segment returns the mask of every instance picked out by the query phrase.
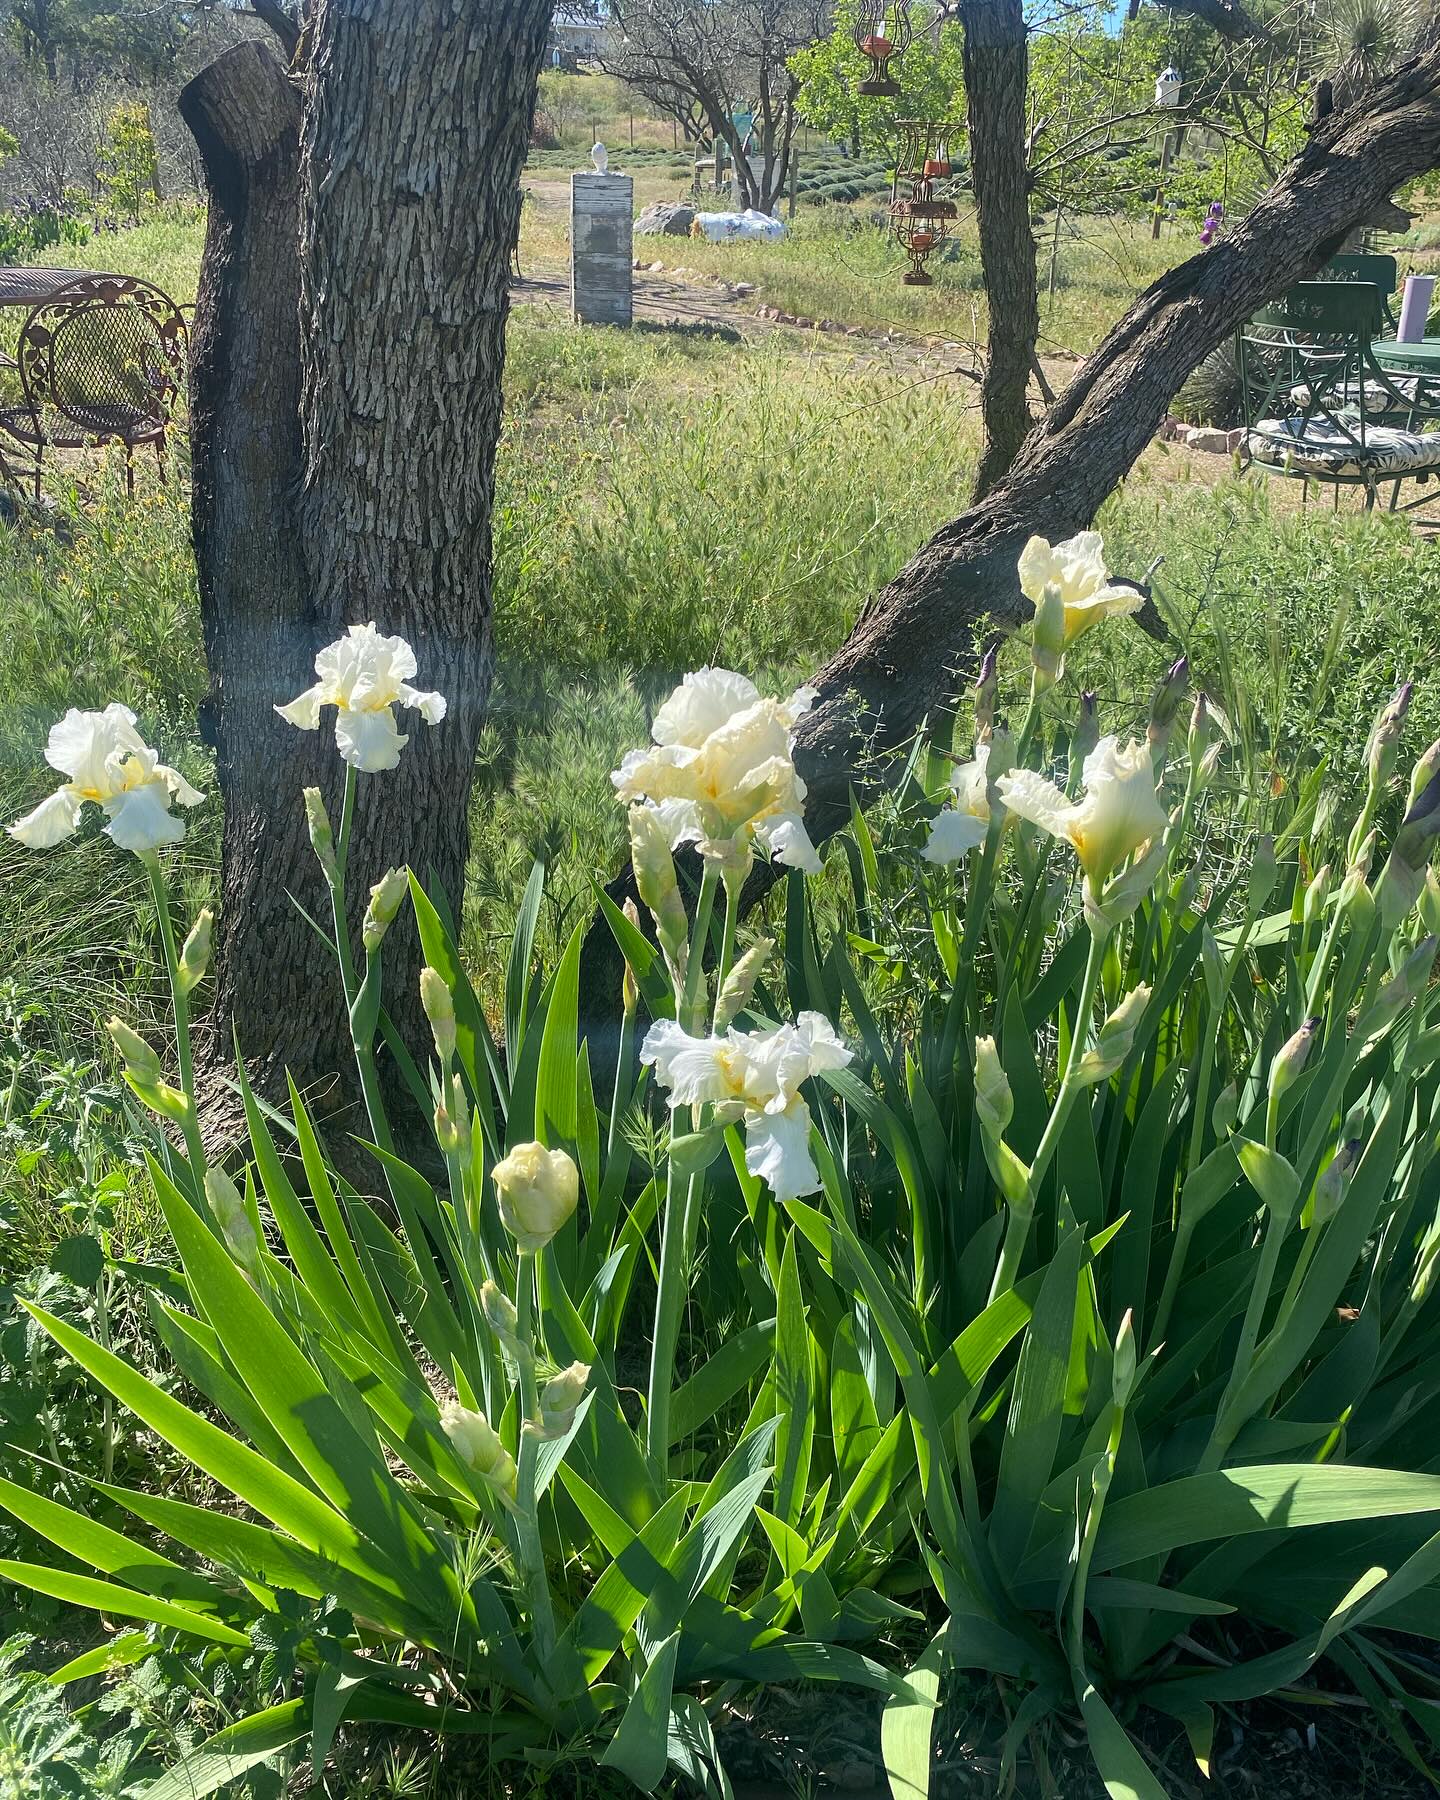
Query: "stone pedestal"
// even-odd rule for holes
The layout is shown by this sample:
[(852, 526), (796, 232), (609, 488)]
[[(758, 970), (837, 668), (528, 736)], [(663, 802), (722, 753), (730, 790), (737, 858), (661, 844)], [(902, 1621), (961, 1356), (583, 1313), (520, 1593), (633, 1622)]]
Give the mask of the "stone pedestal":
[(632, 269), (633, 181), (626, 175), (575, 172), (571, 177), (571, 280), (572, 316), (579, 322), (629, 325), (632, 321), (633, 274)]

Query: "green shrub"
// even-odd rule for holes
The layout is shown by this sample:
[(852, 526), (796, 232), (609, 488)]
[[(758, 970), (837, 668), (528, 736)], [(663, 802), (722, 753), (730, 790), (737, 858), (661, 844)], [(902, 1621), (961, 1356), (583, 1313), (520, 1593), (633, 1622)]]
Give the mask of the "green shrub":
[[(171, 1778), (250, 1767), (309, 1736), (318, 1771), (341, 1718), (469, 1734), (543, 1767), (594, 1756), (650, 1789), (672, 1768), (708, 1794), (725, 1792), (711, 1709), (733, 1684), (839, 1678), (886, 1694), (885, 1756), (896, 1786), (924, 1791), (939, 1683), (965, 1669), (1013, 1682), (1019, 1710), (1002, 1761), (1043, 1721), (1078, 1721), (1109, 1790), (1164, 1800), (1136, 1728), (1169, 1719), (1208, 1762), (1217, 1708), (1294, 1687), (1328, 1659), (1405, 1744), (1434, 1728), (1435, 1673), (1390, 1634), (1437, 1630), (1440, 1190), (1437, 1144), (1440, 773), (1435, 752), (1406, 769), (1407, 689), (1374, 720), (1364, 753), (1270, 795), (1226, 792), (1224, 727), (1204, 703), (1182, 737), (1183, 665), (1159, 687), (1137, 741), (1123, 746), (1054, 685), (1070, 639), (1134, 600), (1076, 554), (1037, 575), (1030, 693), (1001, 694), (991, 666), (974, 698), (975, 756), (916, 745), (892, 802), (853, 820), (816, 883), (787, 736), (808, 696), (777, 705), (725, 672), (690, 677), (620, 772), (638, 881), (659, 945), (607, 901), (604, 916), (630, 971), (611, 1011), (581, 986), (582, 918), (549, 971), (533, 957), (544, 877), (535, 870), (516, 921), (495, 1034), (443, 910), (411, 882), (433, 1038), (404, 1077), (436, 1126), (425, 1169), (396, 1150), (376, 1075), (384, 937), (404, 884), (376, 890), (361, 949), (344, 926), (347, 842), (317, 819), (383, 1210), (333, 1167), (298, 1093), (283, 1116), (245, 1096), (249, 1147), (234, 1180), (206, 1168), (184, 1050), (192, 979), (168, 945), (181, 1082), (167, 1087), (154, 1052), (119, 1033), (134, 1094), (183, 1131), (184, 1155), (156, 1129), (149, 1167), (180, 1267), (143, 1271), (166, 1350), (227, 1428), (43, 1306), (31, 1311), (52, 1341), (242, 1509), (102, 1482), (93, 1515), (3, 1483), (3, 1505), (97, 1576), (47, 1556), (3, 1567), (39, 1592), (166, 1628), (235, 1662), (263, 1635), (291, 1646), (275, 1701), (199, 1746)], [(794, 866), (768, 934), (742, 924), (739, 899), (756, 837)], [(673, 834), (701, 841), (704, 878), (688, 895), (669, 852)], [(204, 1567), (112, 1530), (128, 1514)], [(59, 1670), (61, 1685), (99, 1669), (133, 1634)], [(153, 852), (146, 864), (166, 924), (171, 904)], [(1405, 818), (1375, 843), (1399, 790)]]

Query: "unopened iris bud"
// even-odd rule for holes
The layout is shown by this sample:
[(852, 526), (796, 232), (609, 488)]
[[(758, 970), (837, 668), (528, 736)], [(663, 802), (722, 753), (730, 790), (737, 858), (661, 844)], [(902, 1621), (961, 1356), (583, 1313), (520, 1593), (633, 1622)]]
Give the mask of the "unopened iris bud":
[(1302, 922), (1308, 927), (1321, 917), (1330, 892), (1331, 882), (1331, 869), (1328, 862), (1318, 870), (1305, 890), (1302, 909)]
[(1137, 1370), (1137, 1355), (1132, 1311), (1127, 1309), (1122, 1319), (1115, 1343), (1112, 1362), (1112, 1391), (1115, 1405), (1123, 1408), (1128, 1402), (1134, 1387)]
[(633, 805), (629, 812), (631, 858), (639, 894), (655, 921), (657, 936), (676, 984), (683, 983), (687, 961), (689, 924), (678, 887), (668, 836), (654, 808), (646, 805)]
[(1314, 1225), (1324, 1225), (1338, 1212), (1348, 1190), (1351, 1174), (1360, 1156), (1363, 1147), (1360, 1139), (1352, 1139), (1340, 1145), (1331, 1161), (1318, 1177), (1313, 1191), (1312, 1208)]
[(1383, 925), (1391, 929), (1404, 918), (1416, 903), (1423, 889), (1431, 848), (1440, 829), (1440, 774), (1436, 774), (1405, 813), (1380, 880), (1378, 898)]
[(408, 891), (408, 872), (403, 869), (390, 869), (370, 891), (370, 897), (362, 927), (362, 943), (367, 956), (374, 954), (397, 915)]
[(483, 1413), (466, 1408), (457, 1401), (448, 1401), (440, 1412), (440, 1424), (462, 1463), (505, 1496), (514, 1497), (517, 1474), (515, 1462)]
[(539, 1419), (525, 1422), (523, 1429), (526, 1434), (541, 1441), (557, 1441), (569, 1433), (588, 1386), (590, 1366), (576, 1362), (547, 1382), (538, 1396)]
[[(626, 1019), (633, 1018), (638, 1008), (639, 990), (636, 974), (627, 956), (624, 962), (622, 981), (622, 1007)], [(639, 912), (633, 899), (627, 896), (623, 903), (622, 911), (628, 922), (638, 931), (640, 927)]]
[(1147, 741), (1157, 761), (1165, 752), (1189, 678), (1189, 659), (1182, 656), (1170, 668), (1155, 689), (1147, 730)]
[(453, 998), (449, 985), (436, 969), (428, 965), (422, 969), (420, 977), (420, 990), (423, 1008), (432, 1030), (437, 1056), (443, 1070), (447, 1070), (456, 1050), (457, 1038), (457, 1026)]
[(1126, 994), (1101, 1027), (1095, 1047), (1083, 1056), (1077, 1069), (1076, 1079), (1085, 1083), (1094, 1083), (1106, 1079), (1120, 1069), (1132, 1050), (1136, 1033), (1151, 996), (1151, 987), (1141, 984)]
[(1304, 1021), (1301, 1026), (1281, 1048), (1272, 1062), (1269, 1074), (1268, 1090), (1272, 1099), (1278, 1099), (1298, 1078), (1304, 1069), (1323, 1022), (1321, 1016), (1311, 1016)]
[(1258, 837), (1253, 855), (1248, 895), (1248, 914), (1253, 919), (1262, 912), (1275, 888), (1277, 877), (1277, 867), (1273, 835), (1266, 833)]
[(757, 981), (774, 948), (774, 940), (760, 937), (735, 963), (721, 988), (716, 1005), (713, 1032), (717, 1036), (726, 1031), (737, 1016), (749, 1005)]
[(523, 1349), (518, 1334), (518, 1316), (516, 1308), (494, 1281), (487, 1279), (481, 1287), (480, 1296), (482, 1312), (491, 1329), (503, 1345), (513, 1353), (518, 1353)]
[(320, 789), (308, 786), (303, 791), (308, 833), (312, 847), (328, 880), (336, 879), (338, 872), (333, 833)]
[(1414, 684), (1406, 681), (1376, 717), (1367, 747), (1367, 761), (1372, 787), (1379, 787), (1387, 781), (1394, 769), (1403, 724), (1411, 702)]
[(1041, 600), (1035, 605), (1032, 632), (1032, 659), (1037, 689), (1043, 690), (1053, 686), (1061, 671), (1065, 641), (1065, 608), (1061, 588), (1051, 582), (1043, 589)]
[(1077, 771), (1099, 742), (1100, 730), (1098, 715), (1098, 696), (1094, 691), (1086, 690), (1081, 693), (1075, 726), (1071, 737), (1070, 758), (1073, 769)]
[(1360, 1022), (1360, 1029), (1368, 1036), (1381, 1031), (1424, 992), (1440, 945), (1440, 938), (1431, 935), (1420, 941), (1406, 956), (1398, 972), (1380, 986), (1372, 1005)]
[(1419, 918), (1428, 934), (1440, 934), (1440, 881), (1433, 867), (1427, 869), (1424, 883), (1418, 904)]
[(213, 924), (213, 911), (208, 907), (202, 909), (186, 938), (180, 954), (178, 969), (179, 984), (183, 992), (189, 994), (200, 982), (206, 973), (211, 955)]
[(133, 1082), (149, 1085), (163, 1080), (164, 1070), (158, 1055), (150, 1044), (116, 1016), (107, 1021), (106, 1030), (123, 1059), (126, 1075)]
[(987, 742), (994, 726), (996, 701), (998, 693), (998, 648), (993, 643), (986, 651), (982, 659), (974, 692), (974, 710), (977, 742)]
[(457, 1072), (451, 1076), (442, 1099), (436, 1108), (434, 1118), (437, 1141), (444, 1155), (456, 1155), (462, 1167), (468, 1168), (472, 1155), (472, 1130), (469, 1103), (460, 1077)]
[(1014, 1108), (1013, 1094), (993, 1037), (986, 1036), (975, 1039), (975, 1086), (976, 1110), (983, 1132), (996, 1141), (1002, 1137), (1013, 1116)]
[(220, 1235), (237, 1262), (254, 1273), (260, 1261), (260, 1244), (255, 1225), (243, 1196), (234, 1182), (223, 1172), (213, 1167), (206, 1170), (204, 1181), (204, 1191)]
[(1440, 772), (1440, 740), (1436, 740), (1419, 758), (1413, 768), (1407, 800), (1407, 811)]

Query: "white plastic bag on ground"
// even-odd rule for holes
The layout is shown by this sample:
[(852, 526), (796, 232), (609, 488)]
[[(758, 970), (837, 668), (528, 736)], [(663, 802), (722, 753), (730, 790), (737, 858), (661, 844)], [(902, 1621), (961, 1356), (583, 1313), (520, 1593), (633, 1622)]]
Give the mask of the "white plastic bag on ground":
[(697, 213), (690, 234), (714, 242), (736, 239), (771, 240), (782, 238), (787, 230), (783, 222), (756, 209), (748, 209), (741, 213)]

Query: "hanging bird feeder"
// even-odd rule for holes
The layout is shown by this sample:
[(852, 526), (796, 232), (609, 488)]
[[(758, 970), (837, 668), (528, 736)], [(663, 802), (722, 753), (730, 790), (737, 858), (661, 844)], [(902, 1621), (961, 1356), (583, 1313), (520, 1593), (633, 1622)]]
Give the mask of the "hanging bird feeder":
[(1181, 72), (1172, 65), (1163, 69), (1156, 79), (1154, 90), (1154, 104), (1156, 108), (1167, 109), (1178, 108), (1181, 103), (1183, 80)]
[(959, 213), (955, 202), (936, 187), (952, 176), (952, 165), (947, 146), (958, 130), (951, 124), (912, 120), (898, 122), (900, 143), (890, 209), (892, 231), (912, 264), (901, 280), (907, 285), (922, 286), (933, 283), (925, 263), (949, 236)]
[(893, 98), (900, 96), (901, 89), (891, 70), (892, 61), (908, 50), (912, 37), (910, 10), (911, 0), (860, 0), (854, 30), (855, 45), (870, 66), (870, 73), (857, 84), (857, 95)]

